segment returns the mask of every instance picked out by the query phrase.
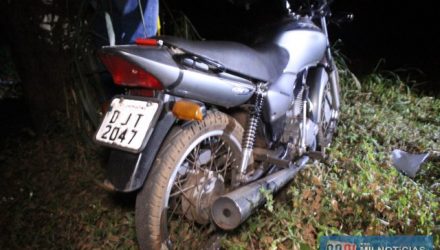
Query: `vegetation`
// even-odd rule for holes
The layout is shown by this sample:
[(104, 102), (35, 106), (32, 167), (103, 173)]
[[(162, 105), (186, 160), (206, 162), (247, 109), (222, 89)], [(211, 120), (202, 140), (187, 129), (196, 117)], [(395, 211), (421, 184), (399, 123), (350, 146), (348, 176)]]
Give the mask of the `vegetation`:
[[(343, 72), (342, 88), (344, 101), (338, 133), (332, 146), (328, 152), (329, 158), (325, 163), (316, 163), (300, 173), (284, 192), (283, 197), (272, 205), (268, 205), (252, 218), (236, 233), (228, 236), (224, 242), (227, 248), (238, 249), (316, 249), (318, 236), (327, 235), (435, 235), (435, 246), (440, 246), (439, 232), (440, 214), (439, 202), (440, 162), (438, 157), (440, 146), (440, 99), (415, 94), (394, 73), (372, 74), (363, 79), (361, 84), (352, 78), (350, 72)], [(432, 156), (422, 169), (414, 181), (398, 172), (391, 164), (390, 153), (396, 148), (412, 152), (431, 152)]]
[[(435, 235), (436, 246), (440, 245), (439, 232), (440, 163), (438, 156), (440, 145), (440, 99), (417, 94), (392, 73), (374, 74), (368, 76), (359, 84), (347, 70), (342, 73), (342, 85), (344, 101), (338, 133), (333, 145), (328, 151), (329, 159), (324, 163), (314, 163), (296, 177), (289, 187), (276, 197), (268, 197), (270, 201), (236, 231), (225, 236), (222, 242), (226, 249), (316, 249), (318, 236), (335, 234), (366, 235), (428, 234)], [(66, 132), (61, 124), (44, 136), (36, 137), (29, 128), (23, 128), (19, 134), (1, 139), (0, 181), (0, 249), (50, 249), (137, 248), (134, 230), (134, 195), (121, 195), (108, 193), (99, 183), (105, 178), (105, 150), (85, 146), (75, 138), (75, 133)], [(431, 152), (433, 156), (424, 166), (414, 181), (399, 173), (391, 165), (389, 154), (394, 147), (413, 152)]]

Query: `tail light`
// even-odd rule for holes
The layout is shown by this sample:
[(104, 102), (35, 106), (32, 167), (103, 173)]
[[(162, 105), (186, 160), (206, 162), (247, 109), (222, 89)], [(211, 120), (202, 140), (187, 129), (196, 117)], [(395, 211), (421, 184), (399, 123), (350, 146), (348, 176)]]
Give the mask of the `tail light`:
[(143, 69), (136, 65), (131, 63), (117, 55), (107, 54), (101, 53), (99, 55), (102, 61), (110, 72), (113, 78), (115, 84), (124, 86), (139, 87), (161, 90), (163, 87), (159, 81), (151, 74), (147, 72)]

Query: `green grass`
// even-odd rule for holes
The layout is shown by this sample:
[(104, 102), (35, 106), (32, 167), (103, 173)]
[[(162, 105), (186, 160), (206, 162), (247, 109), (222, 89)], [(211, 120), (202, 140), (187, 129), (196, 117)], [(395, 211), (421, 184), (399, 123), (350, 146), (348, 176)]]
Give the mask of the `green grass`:
[[(316, 249), (318, 236), (335, 234), (362, 235), (436, 234), (436, 245), (439, 245), (438, 226), (440, 189), (433, 184), (440, 182), (440, 164), (438, 160), (432, 159), (423, 166), (419, 176), (412, 180), (397, 172), (391, 165), (389, 156), (392, 149), (398, 148), (412, 152), (429, 152), (440, 151), (440, 100), (427, 96), (416, 94), (393, 73), (374, 74), (361, 79), (361, 84), (356, 84), (349, 72), (341, 72), (344, 101), (337, 136), (332, 146), (328, 151), (329, 159), (324, 163), (315, 163), (300, 173), (286, 189), (264, 206), (236, 231), (227, 235), (222, 242), (227, 249)], [(23, 130), (17, 138), (3, 137), (0, 141), (0, 249), (137, 249), (134, 227), (134, 196), (122, 196), (111, 194), (101, 188), (99, 182), (105, 178), (105, 151), (86, 147), (75, 139), (77, 135), (61, 130), (38, 138), (27, 130)]]
[(435, 235), (435, 246), (440, 246), (439, 232), (440, 218), (439, 199), (440, 195), (439, 188), (432, 185), (440, 181), (440, 162), (433, 158), (423, 166), (418, 176), (412, 180), (398, 172), (391, 164), (390, 154), (393, 149), (397, 148), (412, 152), (430, 152), (436, 154), (440, 149), (440, 100), (430, 97), (416, 94), (394, 74), (390, 73), (369, 75), (356, 84), (349, 72), (342, 72), (342, 93), (344, 101), (337, 136), (328, 152), (330, 158), (324, 163), (315, 163), (297, 176), (278, 201), (274, 202), (273, 209), (261, 209), (236, 232), (228, 236), (224, 241), (226, 248), (239, 249), (316, 249), (319, 236), (330, 235)]

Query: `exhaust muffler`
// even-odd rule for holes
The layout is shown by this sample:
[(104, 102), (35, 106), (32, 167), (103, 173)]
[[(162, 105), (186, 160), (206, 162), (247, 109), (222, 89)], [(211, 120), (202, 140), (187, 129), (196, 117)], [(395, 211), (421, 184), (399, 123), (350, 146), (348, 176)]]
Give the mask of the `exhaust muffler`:
[(260, 190), (264, 189), (272, 193), (275, 193), (288, 183), (305, 166), (309, 159), (309, 156), (303, 156), (290, 167), (270, 175), (262, 179), (239, 188), (227, 194), (221, 196), (214, 201), (211, 210), (211, 215), (213, 220), (217, 226), (225, 230), (231, 230), (236, 228), (248, 218), (252, 214), (253, 210), (265, 202), (265, 198)]

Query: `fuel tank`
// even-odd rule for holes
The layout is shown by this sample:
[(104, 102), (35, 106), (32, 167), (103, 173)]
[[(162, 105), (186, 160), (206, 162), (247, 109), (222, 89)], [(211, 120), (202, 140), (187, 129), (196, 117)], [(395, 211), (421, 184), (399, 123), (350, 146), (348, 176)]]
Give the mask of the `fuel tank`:
[(291, 18), (281, 23), (270, 36), (272, 42), (285, 49), (289, 55), (289, 61), (282, 74), (275, 82), (270, 85), (267, 96), (267, 102), (264, 111), (264, 117), (266, 121), (273, 122), (282, 117), (286, 112), (293, 97), (293, 91), (298, 74), (309, 67), (315, 66), (321, 61), (325, 54), (327, 43), (325, 34), (308, 18)]
[(322, 30), (318, 27), (308, 18), (300, 18), (296, 19), (291, 19), (282, 23), (276, 32), (273, 38), (275, 43), (288, 51), (290, 58), (284, 72), (287, 73), (293, 73), (295, 74), (307, 67), (316, 65), (323, 57), (327, 46), (326, 37)]

